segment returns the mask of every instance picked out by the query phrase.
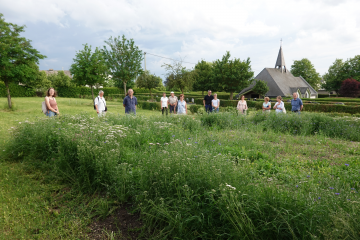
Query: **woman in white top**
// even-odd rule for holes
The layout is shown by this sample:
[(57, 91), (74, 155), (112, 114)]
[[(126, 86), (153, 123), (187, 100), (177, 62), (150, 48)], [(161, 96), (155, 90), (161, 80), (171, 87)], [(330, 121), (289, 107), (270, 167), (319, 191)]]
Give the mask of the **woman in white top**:
[(238, 103), (237, 105), (237, 109), (240, 114), (246, 114), (246, 110), (248, 110), (247, 104), (245, 100), (244, 100), (245, 98), (243, 94), (241, 97), (241, 99)]
[(169, 99), (166, 97), (166, 93), (164, 91), (163, 96), (162, 98), (161, 96), (160, 102), (161, 100), (161, 105), (162, 115), (164, 115), (164, 111), (166, 111), (166, 117), (168, 114), (168, 103)]
[(276, 113), (280, 113), (284, 112), (284, 108), (285, 108), (284, 104), (282, 100), (282, 97), (281, 96), (277, 96), (277, 102), (274, 106), (273, 108), (276, 109)]
[(269, 97), (265, 97), (264, 101), (265, 100), (264, 104), (263, 102), (262, 110), (263, 108), (263, 112), (265, 112), (269, 113), (271, 108), (271, 103), (268, 101), (270, 100)]
[(219, 112), (219, 109), (220, 101), (221, 100), (217, 99), (217, 95), (216, 93), (212, 96), (214, 96), (214, 99), (212, 101), (212, 107), (214, 112)]
[(182, 94), (180, 94), (180, 100), (179, 100), (177, 105), (178, 107), (177, 114), (187, 114), (187, 108), (186, 101), (184, 99), (184, 95)]

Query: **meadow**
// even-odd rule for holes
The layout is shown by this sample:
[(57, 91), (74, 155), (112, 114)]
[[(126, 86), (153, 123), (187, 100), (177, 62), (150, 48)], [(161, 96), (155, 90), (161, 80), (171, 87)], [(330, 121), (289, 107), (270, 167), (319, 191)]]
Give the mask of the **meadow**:
[(2, 137), (2, 155), (8, 164), (23, 164), (46, 175), (46, 179), (53, 179), (70, 188), (86, 195), (99, 192), (121, 203), (129, 202), (135, 204), (135, 211), (140, 212), (144, 223), (142, 235), (156, 239), (360, 239), (359, 192), (360, 164), (359, 160), (360, 122), (357, 118), (332, 117), (319, 113), (285, 114), (266, 114), (254, 111), (246, 116), (239, 116), (235, 113), (227, 113), (164, 117), (157, 111), (139, 110), (136, 116), (124, 116), (122, 106), (118, 103), (111, 103), (114, 113), (109, 112), (105, 118), (98, 118), (87, 100), (79, 100), (80, 104), (72, 104), (75, 99), (59, 99), (61, 116), (51, 119), (30, 114), (39, 108), (40, 99), (30, 98), (22, 110), (18, 104), (19, 113), (1, 112), (1, 120), (8, 121), (1, 130), (8, 133), (11, 137)]

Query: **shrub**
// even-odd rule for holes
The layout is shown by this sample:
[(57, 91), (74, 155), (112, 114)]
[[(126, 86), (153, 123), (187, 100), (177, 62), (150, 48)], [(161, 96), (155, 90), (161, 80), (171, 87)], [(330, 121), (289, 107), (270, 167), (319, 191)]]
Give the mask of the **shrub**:
[(339, 91), (340, 95), (346, 97), (351, 97), (355, 98), (359, 96), (360, 96), (360, 82), (354, 79), (350, 78), (343, 81)]
[(191, 113), (196, 114), (194, 113), (198, 113), (198, 110), (203, 106), (199, 105), (190, 105), (189, 111), (190, 109)]
[(145, 110), (161, 110), (161, 103), (159, 102), (152, 102), (142, 101), (138, 101), (138, 107)]
[[(31, 88), (13, 83), (10, 83), (9, 86), (10, 93), (11, 97), (32, 97), (36, 96), (35, 90)], [(7, 93), (5, 85), (3, 82), (0, 82), (0, 97), (7, 97)]]

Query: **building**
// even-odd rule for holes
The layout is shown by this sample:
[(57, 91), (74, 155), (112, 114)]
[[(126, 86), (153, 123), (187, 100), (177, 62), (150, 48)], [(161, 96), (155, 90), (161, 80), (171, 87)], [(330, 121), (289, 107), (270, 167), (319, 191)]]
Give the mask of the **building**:
[(63, 71), (65, 75), (70, 76), (68, 77), (72, 78), (72, 76), (69, 70), (56, 70), (51, 69), (47, 70), (40, 70), (43, 71), (48, 75), (52, 74), (56, 74), (60, 71)]
[[(285, 63), (283, 51), (281, 45), (280, 47), (279, 53), (276, 61), (275, 68), (265, 68), (254, 78), (256, 79), (265, 81), (269, 87), (269, 91), (264, 95), (273, 98), (279, 96), (286, 97), (291, 96), (294, 92), (298, 93), (300, 98), (317, 98), (318, 94), (316, 90), (312, 88), (308, 82), (302, 77), (294, 77), (291, 73), (287, 68)], [(238, 94), (236, 96), (237, 98), (242, 95), (245, 95), (245, 98), (260, 98), (259, 94), (254, 93), (252, 90), (255, 85), (255, 80), (250, 86), (244, 89)]]

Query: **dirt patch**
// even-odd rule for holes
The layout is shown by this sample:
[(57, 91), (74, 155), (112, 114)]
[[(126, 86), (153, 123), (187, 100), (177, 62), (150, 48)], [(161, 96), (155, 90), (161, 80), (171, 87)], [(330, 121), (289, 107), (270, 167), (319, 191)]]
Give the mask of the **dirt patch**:
[(90, 232), (87, 238), (96, 240), (111, 239), (130, 239), (134, 240), (139, 238), (143, 224), (140, 220), (140, 213), (131, 213), (130, 210), (133, 206), (129, 204), (127, 205), (122, 205), (109, 216), (104, 219), (101, 219), (90, 224), (89, 229), (90, 227)]

